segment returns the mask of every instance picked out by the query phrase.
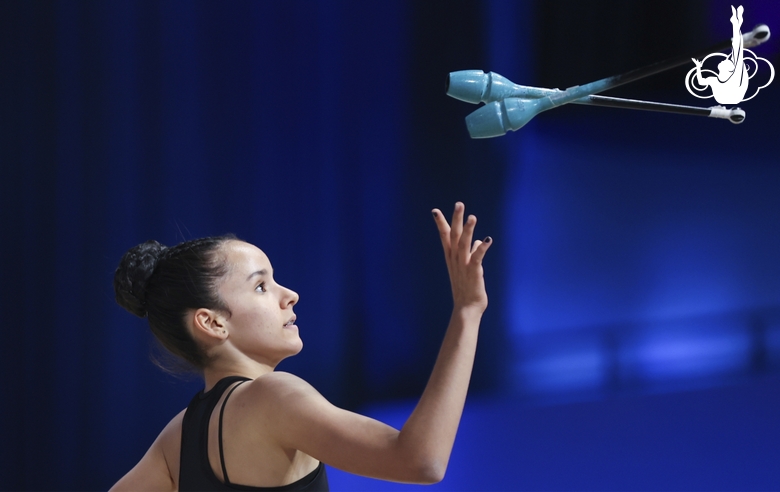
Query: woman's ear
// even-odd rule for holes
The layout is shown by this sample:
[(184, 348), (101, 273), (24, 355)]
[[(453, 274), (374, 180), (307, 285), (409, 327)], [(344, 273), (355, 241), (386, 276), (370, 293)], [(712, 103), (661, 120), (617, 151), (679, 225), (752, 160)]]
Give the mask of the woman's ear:
[(193, 329), (193, 335), (196, 337), (205, 337), (208, 339), (215, 339), (223, 340), (227, 338), (227, 334), (226, 325), (224, 317), (214, 310), (203, 308), (198, 308), (192, 315), (191, 321)]

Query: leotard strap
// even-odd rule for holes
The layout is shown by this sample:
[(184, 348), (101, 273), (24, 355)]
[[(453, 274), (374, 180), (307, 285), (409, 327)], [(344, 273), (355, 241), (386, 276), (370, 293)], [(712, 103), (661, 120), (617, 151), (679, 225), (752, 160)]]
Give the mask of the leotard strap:
[(219, 428), (218, 432), (219, 436), (219, 451), (224, 483), (229, 485), (230, 483), (227, 472), (224, 458), (223, 445), (223, 415), (226, 404), (228, 399), (236, 388), (242, 384), (247, 381), (242, 381), (237, 384), (229, 391), (227, 395), (223, 401), (220, 411), (219, 420)]

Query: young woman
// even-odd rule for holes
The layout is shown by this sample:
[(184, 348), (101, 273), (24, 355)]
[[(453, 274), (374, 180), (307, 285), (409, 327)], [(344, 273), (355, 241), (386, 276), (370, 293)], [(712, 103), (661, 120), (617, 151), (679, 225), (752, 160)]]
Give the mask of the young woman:
[(472, 215), (464, 221), (465, 206), (459, 202), (455, 206), (451, 227), (438, 209), (432, 211), (439, 231), (452, 288), (454, 308), (432, 375), (416, 408), (400, 431), (370, 418), (335, 407), (306, 382), (292, 374), (273, 371), (280, 361), (301, 351), (302, 346), (293, 309), (299, 295), (275, 282), (270, 261), (259, 248), (231, 237), (207, 238), (185, 242), (169, 249), (151, 240), (126, 252), (115, 274), (114, 286), (118, 303), (135, 315), (147, 316), (153, 333), (167, 349), (202, 371), (206, 386), (185, 409), (170, 421), (138, 464), (117, 483), (111, 490), (304, 490), (328, 490), (323, 463), (356, 474), (392, 481), (426, 484), (443, 480), (467, 393), (473, 363), (480, 320), (488, 302), (484, 286), (482, 262), (492, 239), (472, 241), (477, 218)]

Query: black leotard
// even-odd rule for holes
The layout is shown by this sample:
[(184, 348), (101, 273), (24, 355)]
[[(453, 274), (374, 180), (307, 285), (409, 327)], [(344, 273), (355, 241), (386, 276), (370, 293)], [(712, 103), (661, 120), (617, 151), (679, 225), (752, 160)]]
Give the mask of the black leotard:
[(227, 477), (222, 449), (222, 413), (230, 393), (226, 397), (220, 410), (219, 420), (220, 424), (219, 437), (220, 457), (223, 473), (226, 479), (225, 483), (219, 480), (212, 470), (208, 456), (208, 435), (209, 421), (213, 411), (225, 390), (237, 381), (246, 382), (248, 378), (237, 376), (222, 378), (209, 392), (202, 391), (195, 395), (188, 407), (183, 418), (182, 427), (179, 486), (179, 491), (230, 491), (234, 490), (255, 491), (329, 491), (325, 468), (321, 462), (315, 470), (298, 481), (279, 487), (256, 487), (230, 483)]

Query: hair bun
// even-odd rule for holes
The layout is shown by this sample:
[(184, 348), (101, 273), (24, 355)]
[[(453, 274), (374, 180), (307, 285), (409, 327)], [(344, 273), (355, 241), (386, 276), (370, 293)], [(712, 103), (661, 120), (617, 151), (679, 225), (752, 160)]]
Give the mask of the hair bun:
[(130, 249), (124, 254), (115, 272), (114, 281), (115, 298), (118, 304), (131, 313), (140, 317), (145, 317), (147, 313), (146, 304), (146, 286), (161, 256), (169, 248), (153, 240), (149, 240)]

